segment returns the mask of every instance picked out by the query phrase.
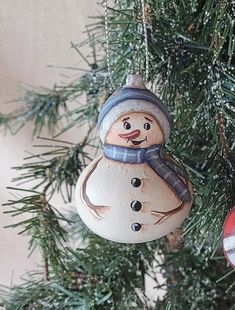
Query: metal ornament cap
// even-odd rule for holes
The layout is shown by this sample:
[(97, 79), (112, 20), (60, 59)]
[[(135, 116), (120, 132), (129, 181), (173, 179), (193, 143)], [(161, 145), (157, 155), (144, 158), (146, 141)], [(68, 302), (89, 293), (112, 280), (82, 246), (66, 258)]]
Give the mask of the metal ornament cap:
[(144, 89), (146, 88), (145, 85), (142, 75), (138, 74), (130, 74), (127, 76), (126, 83), (125, 87), (131, 87), (135, 88)]

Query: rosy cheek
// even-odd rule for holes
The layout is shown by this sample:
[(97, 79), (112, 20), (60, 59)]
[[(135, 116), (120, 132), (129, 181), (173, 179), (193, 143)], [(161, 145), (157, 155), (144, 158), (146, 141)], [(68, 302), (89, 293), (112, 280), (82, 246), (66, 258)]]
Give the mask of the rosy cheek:
[(146, 135), (148, 139), (151, 139), (153, 135), (152, 136), (152, 132), (147, 132)]
[(147, 140), (152, 142), (153, 140), (154, 142), (155, 136), (151, 133), (149, 133), (147, 136)]

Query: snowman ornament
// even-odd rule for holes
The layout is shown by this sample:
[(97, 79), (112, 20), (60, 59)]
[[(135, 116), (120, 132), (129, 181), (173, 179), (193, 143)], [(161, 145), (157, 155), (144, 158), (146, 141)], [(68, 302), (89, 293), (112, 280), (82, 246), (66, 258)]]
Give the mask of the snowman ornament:
[(115, 242), (128, 243), (138, 243), (151, 241), (159, 238), (175, 230), (187, 216), (192, 204), (192, 188), (184, 170), (173, 160), (168, 156), (164, 154), (163, 147), (169, 138), (170, 130), (170, 118), (166, 107), (160, 99), (146, 88), (140, 75), (128, 75), (127, 84), (114, 93), (105, 103), (101, 109), (98, 120), (99, 135), (104, 145), (103, 154), (95, 159), (85, 168), (76, 185), (75, 198), (78, 212), (83, 222), (95, 233), (102, 237)]

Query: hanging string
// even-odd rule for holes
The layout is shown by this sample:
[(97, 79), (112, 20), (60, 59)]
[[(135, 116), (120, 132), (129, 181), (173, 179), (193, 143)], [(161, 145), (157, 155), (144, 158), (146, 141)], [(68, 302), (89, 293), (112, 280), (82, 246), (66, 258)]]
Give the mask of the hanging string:
[(105, 24), (105, 32), (106, 50), (106, 58), (108, 73), (112, 88), (115, 89), (115, 86), (113, 78), (113, 74), (110, 62), (110, 48), (109, 35), (108, 18), (108, 13), (107, 0), (103, 0), (102, 4), (104, 7), (104, 14), (105, 20), (104, 18)]
[(142, 22), (144, 34), (144, 38), (145, 54), (145, 58), (146, 62), (145, 67), (145, 79), (146, 83), (148, 81), (149, 73), (149, 58), (148, 43), (147, 26), (146, 13), (146, 9), (144, 0), (141, 0), (142, 12)]
[[(106, 58), (108, 74), (111, 84), (112, 88), (115, 89), (115, 84), (113, 78), (113, 73), (110, 62), (110, 43), (109, 36), (108, 15), (108, 8), (107, 1), (109, 0), (102, 0), (102, 4), (104, 8), (104, 13), (105, 31), (106, 51)], [(145, 58), (145, 63), (146, 61), (145, 68), (145, 79), (146, 83), (148, 81), (149, 73), (149, 56), (148, 45), (147, 24), (146, 13), (145, 0), (141, 0), (142, 16), (142, 23), (144, 35)]]

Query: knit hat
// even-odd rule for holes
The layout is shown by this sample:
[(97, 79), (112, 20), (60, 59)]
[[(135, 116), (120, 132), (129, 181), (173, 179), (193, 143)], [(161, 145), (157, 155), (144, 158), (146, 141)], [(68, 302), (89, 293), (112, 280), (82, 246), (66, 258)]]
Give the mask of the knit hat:
[(129, 75), (127, 78), (127, 84), (119, 89), (111, 96), (107, 100), (102, 107), (98, 119), (98, 126), (100, 138), (103, 143), (108, 132), (111, 127), (116, 120), (123, 115), (129, 112), (144, 112), (149, 114), (156, 118), (162, 130), (164, 137), (164, 141), (167, 142), (170, 134), (170, 118), (169, 113), (166, 107), (162, 101), (155, 95), (149, 90), (145, 86), (142, 77), (139, 75)]

